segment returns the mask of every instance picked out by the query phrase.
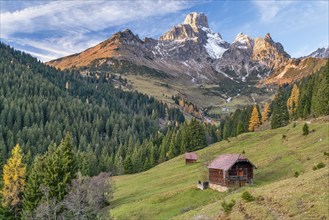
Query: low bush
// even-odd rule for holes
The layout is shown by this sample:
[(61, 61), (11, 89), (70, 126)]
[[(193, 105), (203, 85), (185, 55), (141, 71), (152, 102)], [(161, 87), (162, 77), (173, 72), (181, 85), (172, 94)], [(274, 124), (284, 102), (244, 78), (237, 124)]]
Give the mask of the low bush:
[(224, 200), (221, 204), (222, 207), (225, 213), (228, 214), (230, 211), (231, 213), (231, 211), (235, 204), (235, 200), (233, 199), (228, 203)]
[(321, 162), (317, 164), (317, 169), (320, 169), (325, 167), (325, 164), (322, 162)]
[(252, 196), (250, 192), (246, 191), (244, 192), (243, 192), (241, 197), (243, 197), (241, 198), (248, 202), (254, 201), (255, 200), (254, 196)]

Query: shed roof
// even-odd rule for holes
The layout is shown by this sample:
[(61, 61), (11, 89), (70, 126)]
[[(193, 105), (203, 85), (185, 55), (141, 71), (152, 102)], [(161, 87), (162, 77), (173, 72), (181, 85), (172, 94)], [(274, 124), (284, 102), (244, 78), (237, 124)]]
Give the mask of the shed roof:
[(198, 155), (196, 153), (192, 152), (189, 152), (185, 153), (185, 159), (197, 160), (198, 159)]
[(250, 163), (251, 164), (256, 168), (249, 160), (240, 154), (224, 154), (222, 155), (221, 155), (212, 161), (208, 167), (209, 168), (217, 169), (221, 169), (225, 171), (229, 170), (236, 162), (241, 162), (245, 161)]

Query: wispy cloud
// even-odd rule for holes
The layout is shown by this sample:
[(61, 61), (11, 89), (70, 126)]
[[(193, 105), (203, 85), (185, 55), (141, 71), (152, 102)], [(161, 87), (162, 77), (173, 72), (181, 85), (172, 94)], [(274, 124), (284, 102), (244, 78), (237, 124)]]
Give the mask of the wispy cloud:
[(269, 22), (274, 20), (275, 17), (283, 11), (290, 5), (297, 1), (286, 1), (272, 0), (264, 1), (256, 0), (252, 0), (253, 4), (257, 7), (261, 17), (261, 21), (265, 22)]
[[(8, 10), (1, 13), (1, 39), (5, 41), (11, 41), (21, 45), (35, 48), (40, 51), (39, 54), (43, 53), (48, 55), (38, 58), (49, 60), (49, 58), (55, 58), (83, 50), (93, 45), (109, 35), (104, 31), (116, 30), (128, 23), (132, 23), (137, 21), (142, 22), (154, 16), (160, 17), (169, 14), (178, 12), (194, 5), (184, 1), (99, 1), (95, 1), (52, 1), (45, 4), (40, 4), (13, 11)], [(147, 30), (147, 25), (143, 27)]]

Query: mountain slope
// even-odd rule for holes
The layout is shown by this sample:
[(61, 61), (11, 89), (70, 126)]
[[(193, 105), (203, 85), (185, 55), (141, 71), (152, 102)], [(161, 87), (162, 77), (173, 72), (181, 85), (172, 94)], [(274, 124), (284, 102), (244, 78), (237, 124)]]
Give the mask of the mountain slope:
[[(112, 216), (116, 219), (214, 219), (219, 215), (223, 215), (220, 204), (224, 199), (229, 200), (234, 197), (237, 202), (232, 211), (231, 219), (243, 219), (248, 215), (251, 219), (304, 218), (329, 218), (326, 206), (329, 198), (329, 194), (326, 190), (328, 175), (328, 157), (323, 154), (327, 151), (328, 135), (328, 118), (313, 121), (309, 126), (312, 131), (307, 137), (302, 135), (303, 122), (298, 122), (296, 128), (291, 125), (278, 129), (244, 134), (232, 139), (228, 142), (220, 142), (197, 152), (200, 155), (211, 155), (212, 158), (224, 153), (239, 153), (244, 150), (247, 156), (258, 168), (254, 174), (255, 185), (247, 188), (254, 196), (261, 196), (265, 199), (247, 204), (241, 200), (241, 192), (245, 189), (238, 189), (231, 192), (220, 193), (210, 190), (201, 191), (196, 189), (196, 182), (200, 179), (204, 169), (204, 159), (194, 165), (185, 165), (183, 155), (164, 163), (148, 171), (138, 174), (114, 177), (116, 188), (111, 210)], [(322, 161), (326, 163), (326, 167), (313, 172), (312, 167)], [(297, 178), (293, 177), (296, 170), (302, 174)], [(284, 133), (286, 138), (282, 139)]]

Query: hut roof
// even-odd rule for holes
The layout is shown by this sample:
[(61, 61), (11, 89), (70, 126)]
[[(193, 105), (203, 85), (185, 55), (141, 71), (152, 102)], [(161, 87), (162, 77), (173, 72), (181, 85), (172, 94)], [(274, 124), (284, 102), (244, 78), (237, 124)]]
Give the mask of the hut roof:
[(248, 162), (251, 164), (256, 168), (249, 160), (240, 154), (224, 154), (222, 155), (221, 155), (212, 161), (208, 167), (209, 168), (217, 169), (221, 169), (225, 171), (229, 170), (236, 162), (244, 162), (242, 161)]
[(196, 153), (192, 152), (187, 152), (189, 153), (185, 153), (185, 159), (197, 160), (198, 159), (198, 155)]

